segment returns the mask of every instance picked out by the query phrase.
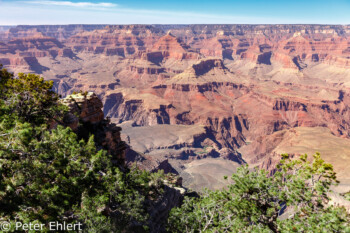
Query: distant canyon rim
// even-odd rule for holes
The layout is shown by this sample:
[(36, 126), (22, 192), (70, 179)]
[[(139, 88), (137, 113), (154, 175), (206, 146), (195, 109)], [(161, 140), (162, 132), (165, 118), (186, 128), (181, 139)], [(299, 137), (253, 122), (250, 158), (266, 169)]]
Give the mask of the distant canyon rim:
[(20, 72), (41, 74), (45, 79), (54, 81), (54, 89), (64, 97), (75, 91), (94, 92), (102, 101), (104, 114), (123, 129), (123, 138), (130, 147), (126, 155), (129, 163), (137, 162), (140, 167), (150, 170), (163, 169), (168, 172), (174, 172), (183, 177), (184, 185), (195, 190), (200, 190), (204, 187), (215, 189), (226, 185), (223, 176), (232, 174), (238, 166), (246, 163), (253, 167), (257, 166), (273, 172), (282, 152), (296, 156), (320, 152), (324, 160), (333, 164), (340, 181), (337, 191), (346, 192), (350, 189), (350, 25), (49, 25), (35, 26), (0, 26), (0, 64), (16, 74)]

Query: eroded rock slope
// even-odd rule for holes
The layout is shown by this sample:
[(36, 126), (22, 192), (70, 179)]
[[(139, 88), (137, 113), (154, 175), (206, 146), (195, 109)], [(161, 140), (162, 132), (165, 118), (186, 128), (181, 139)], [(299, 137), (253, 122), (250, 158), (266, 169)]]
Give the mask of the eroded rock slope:
[(344, 190), (350, 188), (350, 173), (343, 164), (350, 164), (350, 153), (347, 147), (350, 141), (350, 27), (338, 25), (150, 25), (76, 26), (23, 26), (0, 30), (0, 62), (14, 72), (35, 72), (55, 82), (55, 90), (65, 97), (75, 91), (93, 91), (102, 101), (104, 114), (124, 129), (122, 137), (132, 146), (127, 155), (129, 162), (139, 161), (139, 165), (154, 171), (161, 168), (180, 174), (187, 185), (199, 189), (204, 186), (219, 188), (214, 183), (220, 184), (222, 174), (214, 176), (219, 171), (233, 172), (238, 165), (245, 163), (273, 170), (282, 152), (294, 154), (320, 152), (327, 162), (333, 163)]

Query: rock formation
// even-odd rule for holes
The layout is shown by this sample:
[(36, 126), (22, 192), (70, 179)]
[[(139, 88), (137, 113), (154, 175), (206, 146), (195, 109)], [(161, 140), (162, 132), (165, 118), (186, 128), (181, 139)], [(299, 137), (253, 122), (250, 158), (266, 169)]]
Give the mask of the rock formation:
[(87, 93), (72, 94), (61, 100), (64, 105), (68, 106), (70, 111), (63, 121), (76, 132), (79, 137), (86, 139), (92, 134), (94, 134), (96, 144), (98, 149), (105, 149), (111, 154), (115, 163), (124, 166), (125, 164), (125, 149), (127, 148), (126, 143), (122, 141), (120, 136), (121, 128), (112, 123), (110, 123), (108, 119), (104, 119), (104, 115), (102, 111), (103, 106), (101, 101), (94, 93), (91, 92)]
[[(100, 109), (103, 102), (103, 113), (114, 123), (123, 127), (123, 137), (131, 146), (126, 158), (127, 162), (138, 162), (140, 167), (151, 170), (162, 168), (168, 171), (175, 171), (184, 177), (185, 184), (199, 190), (202, 184), (210, 186), (210, 182), (220, 184), (220, 177), (202, 171), (224, 171), (221, 175), (233, 172), (237, 166), (244, 163), (273, 170), (282, 152), (297, 155), (304, 152), (312, 153), (319, 149), (326, 161), (334, 164), (344, 190), (350, 189), (349, 173), (342, 165), (350, 163), (350, 155), (346, 146), (350, 137), (350, 25), (162, 25), (70, 26), (20, 26), (0, 30), (0, 62), (14, 72), (33, 72), (41, 74), (55, 83), (54, 89), (63, 96), (68, 96), (74, 91), (93, 91), (97, 96), (88, 94), (89, 100), (78, 101), (77, 105), (83, 105), (86, 113), (81, 112), (74, 101), (66, 102), (84, 119), (83, 124), (99, 129), (102, 135), (95, 138), (104, 143), (107, 150), (116, 149), (121, 136), (114, 142), (110, 123), (106, 122)], [(318, 145), (319, 137), (312, 137), (311, 132), (322, 137), (326, 141), (343, 148), (332, 153)], [(71, 116), (72, 127), (79, 131), (79, 123)], [(115, 135), (120, 132), (115, 128)]]
[(46, 37), (40, 34), (35, 35), (30, 35), (34, 37), (28, 37), (12, 39), (5, 43), (0, 43), (0, 62), (7, 67), (12, 68), (19, 68), (30, 71), (31, 70), (35, 72), (40, 74), (45, 71), (50, 69), (44, 66), (39, 63), (38, 59), (43, 58), (49, 58), (54, 59), (58, 57), (63, 57), (72, 58), (75, 56), (71, 49), (66, 47), (60, 43), (56, 38)]

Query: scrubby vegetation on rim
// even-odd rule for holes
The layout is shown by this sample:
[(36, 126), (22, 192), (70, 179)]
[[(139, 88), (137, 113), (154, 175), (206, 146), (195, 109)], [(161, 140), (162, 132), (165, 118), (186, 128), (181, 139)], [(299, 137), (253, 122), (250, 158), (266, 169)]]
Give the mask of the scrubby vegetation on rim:
[(92, 134), (87, 141), (81, 140), (70, 128), (59, 125), (56, 129), (48, 130), (49, 124), (53, 119), (61, 124), (67, 108), (59, 104), (57, 94), (51, 91), (52, 82), (47, 82), (38, 76), (31, 74), (25, 75), (21, 73), (17, 79), (3, 68), (0, 74), (1, 101), (0, 107), (0, 220), (11, 222), (20, 221), (24, 223), (42, 223), (46, 224), (51, 221), (82, 222), (87, 232), (119, 232), (123, 230), (128, 230), (131, 225), (139, 225), (142, 229), (147, 230), (148, 219), (146, 199), (154, 198), (162, 192), (160, 181), (161, 173), (150, 174), (135, 168), (130, 170), (112, 164), (110, 156), (103, 150), (97, 151)]

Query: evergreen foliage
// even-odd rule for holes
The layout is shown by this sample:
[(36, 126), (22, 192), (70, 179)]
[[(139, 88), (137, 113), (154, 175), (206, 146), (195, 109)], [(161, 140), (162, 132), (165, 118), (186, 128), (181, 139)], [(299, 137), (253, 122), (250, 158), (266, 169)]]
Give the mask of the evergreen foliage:
[[(350, 232), (350, 216), (344, 209), (327, 205), (329, 199), (328, 194), (331, 185), (336, 184), (336, 177), (332, 165), (325, 163), (318, 154), (314, 154), (312, 163), (307, 160), (307, 155), (302, 156), (297, 160), (291, 160), (288, 155), (284, 155), (276, 173), (271, 176), (265, 171), (260, 169), (251, 170), (246, 166), (242, 166), (232, 176), (233, 184), (228, 185), (226, 189), (215, 191), (207, 191), (198, 199), (186, 198), (182, 206), (171, 211), (168, 229), (172, 232)], [(286, 210), (291, 217), (287, 217), (282, 215)]]
[(52, 90), (53, 85), (53, 81), (46, 81), (40, 76), (33, 74), (18, 74), (18, 78), (14, 78), (13, 75), (6, 71), (6, 69), (2, 69), (0, 75), (1, 80), (0, 83), (1, 92), (0, 96), (2, 104), (2, 113), (10, 115), (14, 114), (21, 120), (36, 125), (47, 123), (53, 120), (59, 121), (64, 115), (66, 108), (58, 103), (59, 96)]
[(70, 128), (59, 125), (55, 129), (50, 129), (50, 125), (54, 120), (60, 122), (67, 109), (58, 102), (58, 95), (51, 90), (53, 84), (34, 74), (19, 74), (17, 78), (2, 68), (0, 74), (0, 199), (0, 220), (11, 222), (13, 228), (15, 222), (47, 224), (52, 221), (75, 223), (79, 222), (83, 223), (85, 232), (121, 232), (130, 229), (136, 225), (142, 231), (146, 231), (148, 227), (147, 200), (152, 197), (149, 192), (161, 194), (161, 185), (151, 185), (158, 182), (158, 177), (145, 171), (124, 169), (112, 164), (111, 156), (104, 150), (97, 151), (92, 134), (87, 141), (79, 140), (77, 136)]

